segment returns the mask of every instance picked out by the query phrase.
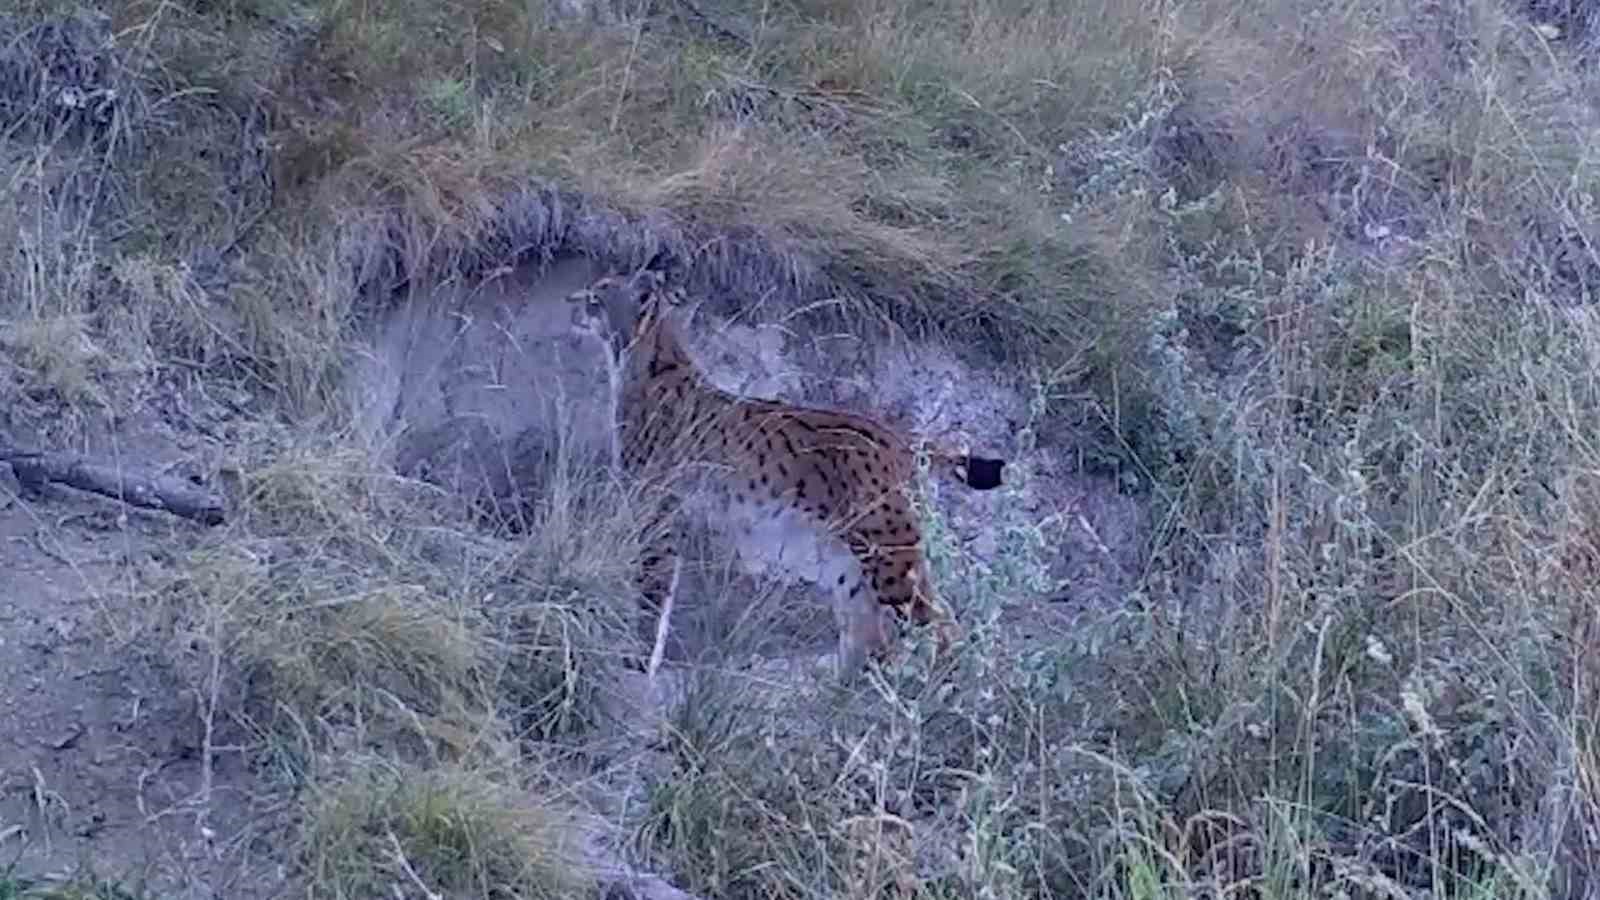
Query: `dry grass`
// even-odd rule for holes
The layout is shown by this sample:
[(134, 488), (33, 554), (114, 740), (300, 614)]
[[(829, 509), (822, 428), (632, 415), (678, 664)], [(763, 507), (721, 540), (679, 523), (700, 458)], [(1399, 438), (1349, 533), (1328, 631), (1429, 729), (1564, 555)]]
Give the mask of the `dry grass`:
[(358, 763), (339, 781), (316, 792), (316, 808), (308, 810), (299, 852), (319, 889), (331, 896), (372, 896), (421, 888), (435, 896), (584, 897), (582, 874), (559, 818), (516, 796), (516, 792), (475, 772), (441, 768), (414, 770), (378, 761)]
[[(641, 804), (607, 812), (642, 856), (703, 897), (1062, 896), (1584, 896), (1600, 878), (1597, 623), (1600, 225), (1600, 119), (1584, 21), (1488, 0), (1292, 2), (794, 2), (619, 5), (609, 26), (564, 22), (540, 2), (138, 1), (97, 6), (30, 1), (0, 31), (0, 428), (63, 444), (140, 403), (174, 374), (248, 393), (297, 432), (250, 431), (235, 449), (241, 517), (151, 573), (117, 633), (171, 659), (200, 694), (210, 729), (245, 744), (296, 843), (283, 861), (308, 896), (577, 896), (586, 873), (560, 843), (555, 809), (584, 806), (617, 772), (649, 769)], [(1098, 626), (1021, 646), (1000, 626), (1005, 599), (1041, 578), (1058, 533), (1016, 511), (994, 526), (1015, 549), (1003, 571), (978, 567), (935, 529), (934, 564), (972, 634), (946, 670), (917, 654), (861, 697), (780, 695), (732, 665), (703, 665), (667, 723), (656, 769), (611, 739), (634, 501), (594, 473), (563, 463), (515, 537), (471, 517), (452, 496), (383, 471), (346, 439), (338, 384), (352, 336), (387, 288), (505, 265), (519, 243), (548, 251), (601, 247), (592, 224), (547, 225), (579, 209), (615, 226), (614, 260), (640, 257), (650, 237), (702, 248), (710, 280), (776, 290), (829, 286), (859, 307), (927, 324), (1041, 375), (1037, 436), (1076, 435), (1082, 457), (1154, 510), (1137, 592)], [(730, 660), (779, 627), (757, 619), (724, 636)], [(0, 876), (0, 897), (117, 896), (94, 887), (56, 894)]]
[(88, 876), (46, 880), (14, 879), (0, 874), (0, 897), (19, 900), (137, 900), (144, 895), (137, 886), (130, 887), (117, 882)]

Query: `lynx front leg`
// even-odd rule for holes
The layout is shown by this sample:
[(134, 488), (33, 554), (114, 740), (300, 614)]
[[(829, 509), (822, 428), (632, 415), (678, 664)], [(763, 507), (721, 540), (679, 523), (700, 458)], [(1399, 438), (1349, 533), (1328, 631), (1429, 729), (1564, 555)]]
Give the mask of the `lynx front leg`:
[(650, 648), (646, 656), (630, 656), (631, 665), (642, 670), (652, 681), (665, 655), (665, 645), (670, 632), (670, 620), (681, 570), (681, 561), (676, 544), (676, 523), (678, 504), (676, 498), (666, 498), (646, 528), (636, 579), (639, 605), (637, 623), (638, 635), (643, 645)]
[(871, 560), (871, 548), (856, 541), (848, 541), (852, 557), (843, 573), (838, 576), (834, 589), (834, 608), (838, 629), (837, 674), (842, 681), (849, 682), (860, 674), (870, 659), (883, 660), (890, 645), (893, 624), (890, 620), (894, 612), (881, 603), (877, 591), (871, 584), (863, 560)]
[(646, 669), (647, 680), (653, 683), (664, 656), (666, 639), (670, 633), (670, 619), (681, 572), (681, 558), (674, 555), (672, 561), (672, 568), (667, 590), (661, 601), (659, 614), (656, 621), (653, 645)]

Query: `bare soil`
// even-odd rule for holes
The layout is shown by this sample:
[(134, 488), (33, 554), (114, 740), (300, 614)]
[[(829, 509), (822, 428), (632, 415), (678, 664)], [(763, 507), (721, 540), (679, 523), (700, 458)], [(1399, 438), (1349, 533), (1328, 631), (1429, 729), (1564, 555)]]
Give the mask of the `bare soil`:
[(148, 647), (116, 637), (135, 585), (135, 568), (156, 564), (184, 526), (159, 514), (119, 509), (116, 502), (62, 492), (42, 502), (20, 500), (14, 480), (0, 488), (0, 696), (0, 850), (23, 874), (78, 878), (90, 872), (144, 884), (161, 896), (252, 896), (229, 876), (241, 872), (240, 838), (247, 837), (252, 778), (240, 753), (216, 740), (208, 773), (202, 764), (205, 727), (197, 701)]

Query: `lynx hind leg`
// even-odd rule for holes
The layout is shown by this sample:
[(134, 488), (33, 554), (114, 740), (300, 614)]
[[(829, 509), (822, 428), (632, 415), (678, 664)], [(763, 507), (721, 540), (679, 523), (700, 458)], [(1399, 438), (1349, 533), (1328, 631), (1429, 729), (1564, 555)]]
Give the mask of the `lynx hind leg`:
[(840, 679), (847, 682), (863, 670), (871, 658), (882, 658), (892, 638), (892, 611), (882, 605), (870, 584), (857, 554), (851, 552), (829, 566), (824, 575), (832, 585), (835, 618), (838, 629), (837, 670)]
[[(855, 643), (857, 656), (865, 655), (860, 646), (870, 645), (870, 651), (882, 659), (886, 657), (901, 625), (907, 620), (915, 626), (933, 625), (941, 653), (947, 649), (954, 634), (954, 624), (943, 609), (934, 602), (931, 576), (922, 553), (922, 534), (909, 498), (900, 492), (891, 492), (879, 499), (877, 507), (857, 521), (847, 537), (847, 543), (860, 566), (862, 577), (861, 606), (870, 606), (877, 611), (876, 628), (861, 625)], [(864, 624), (870, 615), (865, 608), (856, 612)]]
[(870, 659), (882, 660), (890, 645), (892, 624), (889, 620), (891, 612), (878, 603), (871, 589), (859, 583), (854, 593), (842, 592), (836, 601), (836, 617), (839, 623), (839, 636), (837, 656), (838, 674), (841, 680), (849, 681), (865, 669)]

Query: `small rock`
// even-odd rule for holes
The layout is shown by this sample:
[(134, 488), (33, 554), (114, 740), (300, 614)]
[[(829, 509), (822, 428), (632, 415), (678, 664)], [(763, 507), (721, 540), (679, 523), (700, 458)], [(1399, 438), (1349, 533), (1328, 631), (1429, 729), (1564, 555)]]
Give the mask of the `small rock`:
[(63, 750), (71, 748), (84, 733), (86, 729), (79, 723), (75, 723), (65, 731), (52, 738), (46, 740), (45, 744), (53, 750)]

